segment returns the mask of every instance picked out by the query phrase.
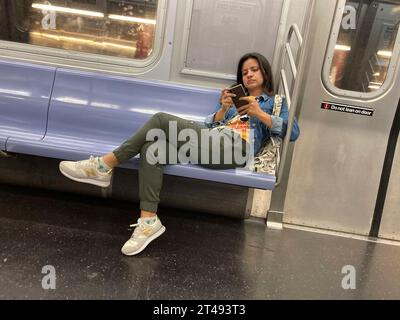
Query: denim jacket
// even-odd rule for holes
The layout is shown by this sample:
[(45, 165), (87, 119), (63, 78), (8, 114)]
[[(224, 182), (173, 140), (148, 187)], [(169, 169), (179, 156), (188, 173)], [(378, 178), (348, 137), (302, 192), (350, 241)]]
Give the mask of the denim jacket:
[[(268, 128), (264, 123), (257, 118), (254, 117), (250, 117), (250, 129), (254, 129), (254, 135), (253, 139), (254, 145), (254, 154), (258, 154), (257, 153), (263, 145), (263, 144), (271, 135), (283, 138), (286, 134), (288, 122), (288, 117), (289, 113), (285, 97), (282, 104), (281, 113), (279, 117), (271, 115), (274, 107), (274, 97), (270, 97), (266, 93), (256, 98), (259, 102), (261, 109), (272, 117), (272, 127)], [(235, 106), (232, 106), (226, 113), (222, 121), (214, 121), (215, 115), (221, 107), (220, 103), (216, 107), (216, 111), (205, 118), (205, 125), (209, 128), (214, 128), (222, 125), (226, 125), (228, 121), (238, 115), (237, 111)], [(294, 141), (299, 137), (300, 131), (297, 120), (295, 118), (290, 140)]]

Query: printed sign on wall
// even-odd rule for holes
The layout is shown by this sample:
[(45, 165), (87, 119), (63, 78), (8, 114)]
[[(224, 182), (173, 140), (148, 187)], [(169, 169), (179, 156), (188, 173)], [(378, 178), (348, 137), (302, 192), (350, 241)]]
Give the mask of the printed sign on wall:
[(362, 107), (346, 105), (328, 102), (323, 102), (321, 105), (321, 109), (332, 111), (347, 113), (362, 116), (367, 116), (372, 117), (375, 111), (374, 109)]

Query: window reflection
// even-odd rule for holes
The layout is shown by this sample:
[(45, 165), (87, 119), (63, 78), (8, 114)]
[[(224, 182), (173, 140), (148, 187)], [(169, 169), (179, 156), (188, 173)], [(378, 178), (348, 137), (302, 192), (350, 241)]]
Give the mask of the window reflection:
[(8, 17), (8, 28), (0, 31), (0, 39), (5, 40), (32, 44), (40, 46), (127, 58), (144, 59), (150, 56), (153, 50), (154, 43), (158, 0), (117, 1), (113, 0), (59, 1), (36, 1), (18, 0), (16, 1), (9, 1), (0, 8)]
[(399, 26), (400, 16), (400, 1), (370, 1), (361, 0), (357, 1), (347, 1), (346, 8), (343, 18), (344, 21), (349, 19), (349, 12), (354, 12), (354, 26), (343, 24), (342, 22), (334, 54), (330, 72), (330, 80), (332, 84), (341, 89), (360, 92), (371, 92), (380, 89), (387, 77), (388, 69), (391, 59)]

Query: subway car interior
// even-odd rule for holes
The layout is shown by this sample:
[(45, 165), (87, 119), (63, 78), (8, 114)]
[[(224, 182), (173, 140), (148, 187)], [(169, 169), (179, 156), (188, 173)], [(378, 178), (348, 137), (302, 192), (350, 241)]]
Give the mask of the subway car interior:
[[(203, 0), (0, 0), (0, 300), (120, 299), (125, 300), (363, 300), (400, 299), (400, 0)], [(201, 125), (219, 106), (221, 90), (236, 84), (239, 59), (248, 52), (259, 52), (270, 62), (275, 94), (283, 96), (288, 109), (287, 130), (278, 152), (280, 161), (274, 173), (252, 168), (212, 170), (195, 164), (173, 164), (165, 166), (158, 215), (167, 231), (134, 257), (121, 254), (121, 246), (132, 234), (132, 225), (140, 216), (139, 158), (135, 157), (114, 169), (109, 187), (99, 187), (70, 180), (60, 173), (59, 161), (77, 161), (109, 153), (142, 127), (154, 115), (165, 112)], [(295, 142), (289, 139), (297, 122), (301, 133)]]

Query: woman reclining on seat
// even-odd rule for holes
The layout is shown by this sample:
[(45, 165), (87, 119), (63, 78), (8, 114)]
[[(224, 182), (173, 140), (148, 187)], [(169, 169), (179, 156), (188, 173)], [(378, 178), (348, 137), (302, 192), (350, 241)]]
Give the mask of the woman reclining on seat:
[[(243, 56), (238, 63), (237, 76), (237, 83), (243, 85), (249, 96), (240, 99), (247, 101), (246, 105), (238, 109), (232, 104), (234, 95), (226, 89), (222, 90), (219, 103), (216, 112), (206, 117), (205, 126), (165, 113), (157, 113), (137, 132), (114, 151), (101, 157), (93, 158), (77, 162), (65, 161), (60, 162), (60, 171), (67, 177), (75, 181), (93, 184), (102, 187), (106, 187), (110, 184), (112, 169), (117, 166), (140, 154), (139, 175), (139, 193), (141, 213), (132, 236), (124, 245), (121, 250), (123, 254), (131, 256), (139, 253), (144, 250), (149, 243), (164, 233), (165, 229), (157, 215), (158, 206), (163, 177), (163, 165), (190, 162), (212, 169), (230, 169), (245, 166), (251, 149), (255, 155), (265, 142), (271, 135), (285, 137), (288, 120), (288, 108), (284, 102), (280, 116), (271, 116), (274, 104), (273, 82), (270, 64), (265, 57), (257, 53), (251, 53)], [(292, 142), (299, 137), (299, 127), (295, 119), (291, 136)], [(192, 138), (189, 142), (181, 141), (178, 137), (181, 133)], [(190, 155), (186, 155), (189, 143)], [(157, 132), (158, 141), (153, 139)], [(217, 139), (213, 138), (218, 132)], [(249, 118), (241, 117), (245, 115)]]

